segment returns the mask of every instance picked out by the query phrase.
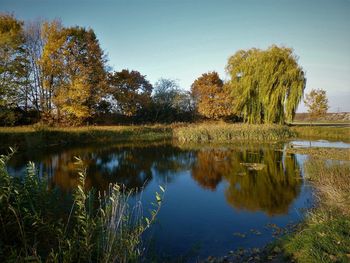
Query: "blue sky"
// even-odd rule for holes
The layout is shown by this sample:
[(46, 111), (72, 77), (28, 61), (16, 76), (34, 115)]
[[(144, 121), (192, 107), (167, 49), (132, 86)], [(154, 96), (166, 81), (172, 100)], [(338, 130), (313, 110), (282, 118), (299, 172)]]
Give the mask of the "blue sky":
[[(29, 20), (40, 18), (52, 19), (60, 18), (65, 26), (78, 25), (93, 28), (99, 39), (102, 47), (108, 55), (109, 65), (115, 70), (126, 68), (140, 71), (153, 83), (161, 77), (177, 79), (183, 88), (189, 89), (192, 82), (204, 72), (216, 70), (223, 79), (227, 78), (224, 70), (228, 57), (240, 49), (248, 49), (252, 47), (265, 48), (273, 44), (292, 47), (299, 58), (299, 64), (306, 70), (307, 84), (306, 93), (315, 88), (321, 88), (326, 90), (330, 101), (331, 111), (350, 111), (350, 0), (303, 0), (257, 0), (225, 1), (185, 0), (169, 1), (165, 0), (93, 1), (7, 0), (0, 0), (0, 11), (11, 12), (20, 19)], [(298, 111), (306, 111), (301, 104)]]

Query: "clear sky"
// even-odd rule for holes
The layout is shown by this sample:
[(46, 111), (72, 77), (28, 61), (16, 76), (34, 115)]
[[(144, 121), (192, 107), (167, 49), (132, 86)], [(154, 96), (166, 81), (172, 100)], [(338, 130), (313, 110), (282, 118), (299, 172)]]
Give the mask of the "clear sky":
[[(223, 79), (227, 78), (224, 70), (228, 57), (240, 49), (248, 49), (252, 47), (265, 48), (273, 44), (292, 47), (299, 58), (299, 64), (306, 70), (307, 84), (306, 92), (319, 88), (326, 89), (332, 111), (350, 111), (350, 0), (255, 0), (189, 1), (181, 0), (168, 1), (138, 0), (121, 1), (115, 0), (106, 1), (98, 0), (94, 1), (84, 0), (77, 1), (24, 0), (0, 0), (0, 11), (14, 13), (17, 18), (24, 20), (43, 18), (49, 19), (60, 18), (65, 26), (79, 25), (93, 28), (100, 41), (102, 47), (108, 55), (109, 65), (115, 70), (126, 68), (140, 71), (153, 83), (161, 77), (178, 79), (182, 88), (189, 89), (192, 82), (204, 72), (216, 70)], [(300, 105), (298, 112), (305, 111), (304, 105)]]

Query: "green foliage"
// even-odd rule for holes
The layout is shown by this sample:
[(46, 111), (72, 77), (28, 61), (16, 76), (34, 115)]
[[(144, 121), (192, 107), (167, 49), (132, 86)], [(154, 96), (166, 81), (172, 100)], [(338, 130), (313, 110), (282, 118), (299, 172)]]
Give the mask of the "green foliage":
[(10, 176), (7, 171), (6, 164), (13, 153), (12, 149), (9, 155), (0, 157), (0, 217), (1, 221), (0, 232), (0, 261), (5, 262), (21, 262), (25, 261), (44, 262), (134, 262), (139, 261), (143, 251), (141, 239), (143, 233), (153, 223), (160, 208), (162, 200), (161, 195), (156, 192), (156, 203), (149, 218), (143, 217), (140, 202), (134, 207), (129, 205), (130, 192), (125, 192), (117, 185), (110, 185), (109, 192), (101, 193), (96, 198), (94, 191), (86, 192), (84, 188), (85, 180), (85, 172), (81, 160), (77, 159), (79, 182), (71, 197), (63, 195), (56, 189), (49, 189), (46, 179), (38, 176), (34, 163), (28, 163), (27, 171), (23, 179)]
[(271, 141), (282, 140), (290, 138), (294, 135), (289, 128), (285, 126), (273, 125), (262, 125), (240, 124), (230, 124), (223, 123), (219, 124), (205, 124), (191, 125), (175, 128), (173, 132), (174, 138), (175, 138), (182, 142), (190, 142), (227, 141), (241, 140), (264, 141)]
[(304, 100), (305, 105), (308, 107), (308, 111), (312, 119), (318, 118), (324, 116), (327, 112), (329, 108), (328, 104), (328, 100), (326, 95), (326, 91), (321, 89), (315, 90), (314, 89), (309, 92), (311, 93), (306, 94), (306, 98)]
[(348, 249), (350, 246), (350, 221), (348, 217), (331, 215), (327, 214), (325, 211), (322, 213), (316, 213), (310, 216), (311, 218), (307, 219), (306, 224), (302, 230), (293, 236), (288, 238), (284, 247), (285, 252), (295, 258), (297, 262), (330, 262), (348, 262), (349, 258), (346, 254), (350, 251)]
[(240, 49), (236, 54), (229, 58), (226, 69), (232, 78), (227, 84), (234, 100), (233, 109), (235, 113), (242, 116), (245, 122), (252, 123), (277, 123), (281, 124), (292, 121), (297, 107), (303, 95), (306, 81), (303, 70), (298, 64), (292, 49), (283, 47), (272, 46), (266, 50), (252, 49), (245, 51)]

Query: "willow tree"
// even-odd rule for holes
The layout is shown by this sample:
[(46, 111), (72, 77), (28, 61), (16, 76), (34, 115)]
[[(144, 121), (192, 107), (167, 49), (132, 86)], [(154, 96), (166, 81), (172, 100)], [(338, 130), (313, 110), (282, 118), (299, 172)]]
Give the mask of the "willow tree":
[(293, 53), (291, 48), (272, 46), (266, 50), (254, 49), (246, 50), (241, 50), (229, 58), (226, 69), (231, 78), (227, 84), (235, 101), (233, 108), (234, 113), (242, 116), (245, 122), (252, 123), (277, 123), (281, 124), (292, 121), (299, 103), (302, 98), (305, 87), (306, 81), (305, 75), (301, 67), (298, 65), (297, 58)]

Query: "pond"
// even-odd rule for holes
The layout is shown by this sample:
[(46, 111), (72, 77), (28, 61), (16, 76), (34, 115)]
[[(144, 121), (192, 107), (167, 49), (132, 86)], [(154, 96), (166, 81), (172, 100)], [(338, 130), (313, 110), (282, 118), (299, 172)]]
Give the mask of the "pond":
[[(40, 174), (48, 176), (50, 187), (57, 187), (68, 192), (77, 184), (77, 174), (74, 157), (79, 155), (87, 167), (86, 187), (105, 191), (110, 183), (124, 184), (128, 189), (142, 188), (142, 202), (146, 212), (150, 207), (150, 203), (154, 201), (155, 194), (160, 185), (166, 188), (164, 199), (156, 224), (146, 233), (145, 242), (148, 252), (157, 254), (164, 258), (171, 257), (188, 256), (190, 260), (207, 258), (209, 255), (222, 256), (238, 248), (262, 247), (273, 239), (279, 227), (284, 228), (303, 219), (303, 211), (312, 205), (312, 187), (304, 181), (301, 167), (306, 156), (285, 153), (283, 149), (286, 144), (256, 144), (238, 143), (227, 145), (178, 145), (171, 142), (142, 144), (92, 145), (82, 147), (41, 149), (19, 152), (15, 155), (9, 164), (9, 172), (19, 176), (24, 173), (26, 162), (35, 161)], [(140, 198), (138, 194), (132, 198)]]

